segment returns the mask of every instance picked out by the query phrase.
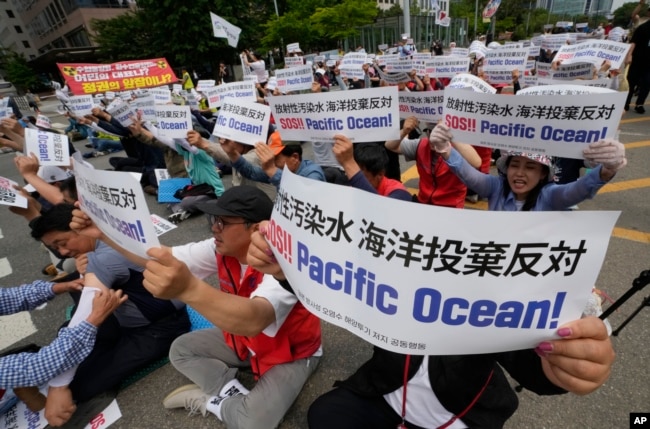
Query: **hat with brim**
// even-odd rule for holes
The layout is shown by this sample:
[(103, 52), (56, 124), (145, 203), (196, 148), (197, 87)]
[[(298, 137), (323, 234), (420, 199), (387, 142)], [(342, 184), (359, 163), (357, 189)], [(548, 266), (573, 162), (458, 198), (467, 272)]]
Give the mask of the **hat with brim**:
[(263, 191), (256, 187), (244, 185), (235, 186), (227, 190), (217, 199), (197, 204), (197, 208), (203, 212), (210, 215), (219, 216), (240, 217), (248, 221), (255, 223), (265, 220), (269, 220), (273, 209), (273, 202)]
[(271, 150), (274, 154), (276, 156), (280, 154), (285, 147), (278, 131), (272, 133), (270, 137), (271, 141), (268, 145)]
[(541, 164), (548, 167), (549, 171), (548, 180), (551, 181), (553, 180), (554, 172), (554, 166), (551, 157), (546, 155), (531, 153), (511, 151), (504, 152), (502, 151), (500, 156), (496, 162), (496, 166), (499, 172), (505, 175), (507, 174), (507, 162), (509, 158), (516, 156), (521, 156)]

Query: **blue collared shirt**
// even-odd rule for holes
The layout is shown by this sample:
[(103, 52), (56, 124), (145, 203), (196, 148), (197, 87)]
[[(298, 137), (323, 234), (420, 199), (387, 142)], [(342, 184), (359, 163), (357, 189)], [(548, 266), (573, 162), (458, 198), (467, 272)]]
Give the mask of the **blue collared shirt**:
[[(37, 353), (20, 353), (0, 358), (0, 388), (7, 388), (27, 386), (40, 386), (57, 375), (81, 363), (91, 352), (95, 342), (97, 328), (85, 320), (73, 328), (64, 328), (60, 330), (57, 338), (49, 345), (43, 348)], [(5, 315), (32, 309), (54, 297), (51, 282), (38, 280), (32, 283), (12, 288), (0, 288), (0, 314)]]
[[(506, 177), (500, 176), (488, 175), (480, 172), (471, 166), (453, 147), (449, 159), (446, 161), (452, 171), (466, 184), (468, 188), (474, 190), (479, 196), (488, 198), (488, 209), (494, 211), (518, 211), (514, 194), (510, 191), (506, 197), (503, 190)], [(602, 167), (599, 165), (591, 170), (577, 181), (562, 185), (551, 183), (542, 188), (533, 211), (563, 211), (587, 199), (591, 199), (606, 182), (600, 179), (600, 171)]]

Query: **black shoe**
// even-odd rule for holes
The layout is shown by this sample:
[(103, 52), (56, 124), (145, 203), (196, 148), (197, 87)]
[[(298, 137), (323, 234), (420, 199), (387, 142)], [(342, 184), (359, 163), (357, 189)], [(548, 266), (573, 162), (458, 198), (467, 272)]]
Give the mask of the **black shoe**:
[(84, 145), (86, 146), (84, 147), (89, 148), (93, 148), (93, 145), (89, 143)]
[(624, 107), (624, 109), (626, 112), (629, 111), (629, 104), (626, 104)]
[(634, 111), (640, 114), (644, 114), (645, 112), (645, 108), (641, 105), (639, 105), (635, 107)]

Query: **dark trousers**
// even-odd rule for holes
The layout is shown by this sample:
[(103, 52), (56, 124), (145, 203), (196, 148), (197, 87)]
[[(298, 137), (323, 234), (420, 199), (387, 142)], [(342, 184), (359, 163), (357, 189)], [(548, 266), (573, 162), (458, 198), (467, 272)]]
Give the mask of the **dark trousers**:
[(120, 327), (115, 316), (111, 316), (99, 327), (95, 345), (91, 353), (80, 365), (70, 386), (74, 399), (80, 402), (86, 401), (103, 392), (117, 389), (122, 381), (147, 365), (167, 356), (172, 342), (179, 336), (189, 331), (190, 327), (190, 321), (185, 308), (173, 314), (144, 327), (132, 328)]
[(650, 70), (646, 70), (642, 68), (635, 67), (631, 67), (628, 71), (627, 77), (629, 88), (629, 90), (625, 105), (628, 106), (636, 90), (638, 90), (636, 101), (636, 105), (640, 106), (644, 104), (648, 95), (650, 92)]
[[(401, 422), (401, 418), (388, 404), (382, 397), (372, 398), (363, 397), (343, 388), (337, 388), (317, 398), (308, 410), (308, 423), (310, 429), (395, 429)], [(417, 426), (406, 422), (407, 429), (423, 429)]]

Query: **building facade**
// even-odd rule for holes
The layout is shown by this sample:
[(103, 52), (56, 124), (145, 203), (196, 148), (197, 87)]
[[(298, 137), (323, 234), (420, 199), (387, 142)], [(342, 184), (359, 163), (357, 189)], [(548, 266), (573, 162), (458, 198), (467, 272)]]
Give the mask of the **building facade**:
[(136, 4), (132, 1), (120, 0), (0, 0), (0, 42), (3, 48), (24, 54), (28, 60), (35, 60), (53, 50), (73, 50), (77, 48), (86, 48), (95, 46), (91, 36), (91, 20), (96, 19), (110, 19), (126, 12)]

